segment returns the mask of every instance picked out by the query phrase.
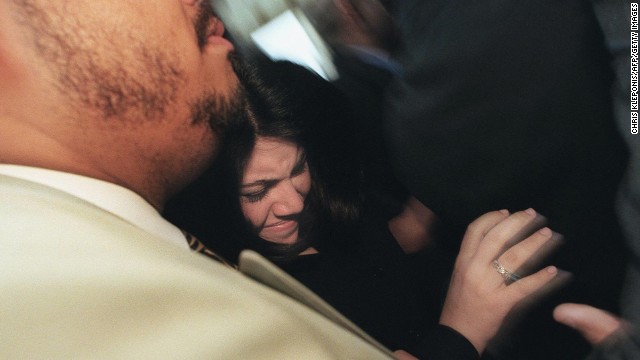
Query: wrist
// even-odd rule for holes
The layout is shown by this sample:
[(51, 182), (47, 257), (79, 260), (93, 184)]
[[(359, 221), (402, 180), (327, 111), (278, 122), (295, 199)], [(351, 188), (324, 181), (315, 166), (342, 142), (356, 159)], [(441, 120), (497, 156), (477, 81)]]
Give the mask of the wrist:
[(478, 354), (482, 354), (486, 347), (488, 340), (482, 332), (474, 328), (472, 324), (470, 324), (466, 321), (457, 321), (452, 319), (448, 319), (443, 316), (440, 320), (439, 324), (459, 334), (467, 340), (474, 347)]

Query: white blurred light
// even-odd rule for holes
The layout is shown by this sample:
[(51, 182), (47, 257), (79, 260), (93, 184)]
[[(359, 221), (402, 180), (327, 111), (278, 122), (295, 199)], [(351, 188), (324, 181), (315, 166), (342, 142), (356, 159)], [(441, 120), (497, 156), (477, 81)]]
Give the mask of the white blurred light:
[(332, 62), (330, 53), (322, 40), (303, 14), (299, 12), (295, 13), (291, 10), (287, 10), (251, 33), (251, 38), (260, 49), (273, 60), (288, 60), (309, 68), (328, 80), (333, 80), (337, 78), (337, 72)]

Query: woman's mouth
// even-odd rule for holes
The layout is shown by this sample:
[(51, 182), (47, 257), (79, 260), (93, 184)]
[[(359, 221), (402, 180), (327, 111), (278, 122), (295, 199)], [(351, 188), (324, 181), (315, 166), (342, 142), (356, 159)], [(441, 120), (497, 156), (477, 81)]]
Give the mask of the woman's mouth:
[(265, 225), (260, 233), (260, 237), (268, 241), (285, 244), (291, 244), (297, 242), (298, 232), (298, 222), (294, 220), (286, 220), (280, 221), (267, 225)]

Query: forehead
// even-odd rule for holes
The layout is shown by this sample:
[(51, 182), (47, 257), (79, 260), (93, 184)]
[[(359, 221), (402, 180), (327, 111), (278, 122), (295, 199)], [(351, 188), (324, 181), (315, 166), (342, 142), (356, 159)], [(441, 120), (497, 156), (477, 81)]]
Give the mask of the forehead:
[(272, 138), (258, 138), (245, 171), (244, 178), (245, 181), (252, 181), (284, 177), (288, 176), (290, 171), (296, 164), (299, 157), (303, 150), (297, 145), (291, 142)]

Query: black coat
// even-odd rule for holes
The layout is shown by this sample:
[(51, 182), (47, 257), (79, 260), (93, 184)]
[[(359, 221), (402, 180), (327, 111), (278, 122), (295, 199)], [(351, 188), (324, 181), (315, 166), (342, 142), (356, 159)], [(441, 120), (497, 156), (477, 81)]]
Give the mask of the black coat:
[[(455, 250), (466, 226), (475, 218), (488, 211), (506, 208), (515, 211), (533, 207), (548, 218), (550, 228), (565, 235), (565, 245), (553, 260), (556, 265), (575, 274), (573, 285), (560, 299), (587, 303), (615, 310), (625, 265), (624, 249), (614, 211), (615, 192), (627, 160), (626, 152), (614, 126), (610, 92), (613, 76), (609, 66), (609, 56), (589, 2), (570, 0), (507, 1), (499, 0), (406, 0), (399, 2), (399, 17), (407, 47), (400, 60), (404, 71), (402, 79), (394, 84), (389, 95), (391, 106), (386, 117), (386, 127), (397, 175), (412, 193), (439, 216), (451, 235), (448, 245)], [(554, 303), (549, 303), (534, 321), (545, 322), (538, 327), (524, 323), (525, 335), (512, 334), (508, 340), (518, 355), (510, 354), (508, 358), (572, 359), (581, 357), (589, 347), (568, 330), (554, 328), (550, 312)]]
[(354, 251), (341, 251), (337, 249), (298, 257), (292, 262), (281, 265), (284, 270), (317, 294), (366, 332), (391, 350), (404, 349), (421, 358), (430, 359), (474, 359), (479, 356), (472, 345), (457, 332), (437, 324), (448, 285), (447, 275), (451, 273), (452, 260), (435, 248), (418, 255), (409, 256), (404, 254), (388, 229), (386, 218), (379, 206), (368, 208), (364, 217), (360, 238)]

